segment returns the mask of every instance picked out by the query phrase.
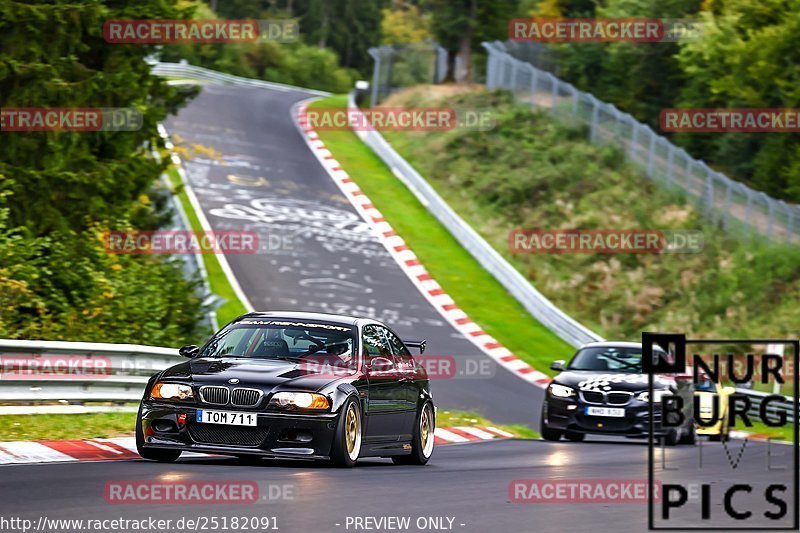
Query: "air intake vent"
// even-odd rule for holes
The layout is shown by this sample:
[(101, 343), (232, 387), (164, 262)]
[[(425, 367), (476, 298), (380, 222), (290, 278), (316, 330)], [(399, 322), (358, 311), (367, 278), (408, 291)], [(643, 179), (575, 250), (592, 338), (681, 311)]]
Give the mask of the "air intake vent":
[(263, 443), (267, 436), (268, 432), (268, 428), (259, 426), (255, 427), (244, 427), (210, 424), (191, 424), (187, 426), (194, 441), (200, 443), (248, 447), (258, 447)]

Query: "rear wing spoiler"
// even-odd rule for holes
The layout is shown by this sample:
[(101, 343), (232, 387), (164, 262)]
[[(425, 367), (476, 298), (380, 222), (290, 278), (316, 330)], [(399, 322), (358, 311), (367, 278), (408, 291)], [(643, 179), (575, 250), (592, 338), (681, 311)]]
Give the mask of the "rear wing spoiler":
[(408, 347), (418, 348), (420, 353), (420, 354), (424, 353), (426, 346), (426, 340), (404, 340), (403, 343)]

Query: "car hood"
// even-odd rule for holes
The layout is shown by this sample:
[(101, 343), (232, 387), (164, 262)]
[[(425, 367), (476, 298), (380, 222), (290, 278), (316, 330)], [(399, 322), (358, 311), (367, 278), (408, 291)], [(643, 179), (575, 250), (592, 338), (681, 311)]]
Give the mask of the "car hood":
[[(644, 374), (636, 374), (593, 371), (565, 371), (554, 378), (553, 382), (580, 390), (597, 390), (601, 391), (608, 390), (637, 392), (648, 389), (648, 376)], [(668, 388), (674, 384), (674, 380), (660, 376), (654, 376), (654, 389)]]
[[(295, 362), (270, 360), (260, 360), (236, 358), (199, 358), (184, 362), (169, 368), (162, 373), (161, 379), (187, 382), (198, 386), (209, 385), (220, 385), (259, 388), (268, 393), (274, 389), (288, 390), (289, 389), (316, 392), (335, 380), (355, 377), (355, 372), (338, 370), (334, 373), (329, 369), (316, 371), (313, 369)], [(232, 384), (228, 380), (239, 380)]]

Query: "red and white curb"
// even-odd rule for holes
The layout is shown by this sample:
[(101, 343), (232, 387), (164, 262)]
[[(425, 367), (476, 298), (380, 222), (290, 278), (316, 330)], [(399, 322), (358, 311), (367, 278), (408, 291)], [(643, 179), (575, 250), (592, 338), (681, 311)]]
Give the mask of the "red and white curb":
[(308, 122), (306, 112), (309, 101), (303, 101), (293, 107), (293, 114), (302, 136), (327, 173), (362, 217), (367, 222), (397, 263), (422, 294), (453, 327), (501, 366), (523, 379), (543, 389), (549, 384), (550, 378), (519, 358), (488, 334), (464, 312), (427, 271), (415, 254), (375, 207), (370, 200), (330, 152)]
[[(104, 439), (26, 441), (0, 442), (0, 465), (20, 464), (112, 461), (139, 459), (134, 436)], [(515, 435), (494, 427), (476, 427), (458, 426), (460, 427), (435, 428), (435, 445), (453, 444), (514, 437)], [(182, 457), (212, 457), (212, 455), (185, 451)]]

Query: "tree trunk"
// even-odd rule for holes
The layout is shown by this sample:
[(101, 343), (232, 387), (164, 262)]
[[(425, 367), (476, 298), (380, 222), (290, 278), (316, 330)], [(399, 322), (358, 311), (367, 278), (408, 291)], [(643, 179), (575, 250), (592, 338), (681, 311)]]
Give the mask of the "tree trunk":
[(327, 44), (327, 40), (329, 21), (329, 16), (328, 12), (327, 3), (323, 3), (323, 14), (322, 18), (321, 27), (320, 38), (318, 44), (320, 49), (325, 49)]
[(457, 84), (466, 84), (472, 82), (472, 42), (474, 37), (475, 29), (474, 31), (478, 10), (478, 0), (472, 0), (470, 4), (469, 23), (462, 36), (459, 43), (458, 58), (456, 65), (455, 79)]
[(456, 52), (451, 50), (447, 50), (447, 54), (446, 71), (442, 83), (450, 83), (455, 81), (455, 72), (456, 56)]

